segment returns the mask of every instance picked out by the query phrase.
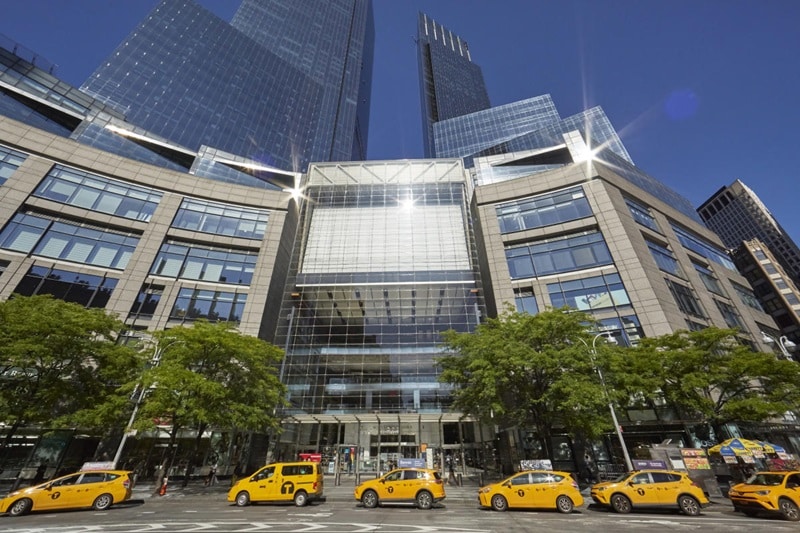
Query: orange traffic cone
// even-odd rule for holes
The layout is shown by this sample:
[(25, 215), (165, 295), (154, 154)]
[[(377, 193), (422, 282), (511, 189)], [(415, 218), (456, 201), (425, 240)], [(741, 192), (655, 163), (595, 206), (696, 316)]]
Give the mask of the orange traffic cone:
[(160, 496), (164, 496), (167, 492), (168, 478), (165, 476), (163, 479), (163, 481), (158, 493)]

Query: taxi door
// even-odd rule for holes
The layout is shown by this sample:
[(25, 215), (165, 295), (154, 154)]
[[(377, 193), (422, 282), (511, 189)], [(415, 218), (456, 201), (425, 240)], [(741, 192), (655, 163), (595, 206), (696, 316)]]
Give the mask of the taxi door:
[(276, 466), (272, 465), (262, 469), (252, 476), (251, 480), (248, 486), (251, 496), (251, 500), (256, 501), (268, 501), (274, 499), (279, 490), (276, 481)]
[(626, 494), (630, 499), (633, 505), (648, 506), (658, 505), (662, 502), (659, 496), (659, 488), (652, 481), (650, 473), (644, 472), (631, 477), (629, 480)]
[(103, 484), (105, 480), (105, 474), (97, 472), (86, 472), (81, 477), (75, 486), (75, 507), (90, 507), (93, 503), (96, 497), (102, 493)]
[(527, 507), (533, 507), (535, 498), (534, 487), (531, 482), (531, 474), (526, 472), (517, 475), (509, 480), (509, 486), (505, 488), (505, 496), (510, 507), (514, 508)]
[(404, 481), (403, 476), (404, 470), (395, 470), (385, 475), (377, 486), (380, 500), (395, 501), (402, 498)]
[(403, 470), (403, 481), (401, 485), (401, 494), (397, 497), (401, 500), (414, 500), (418, 491), (424, 483), (426, 473), (415, 470)]
[(663, 505), (673, 505), (677, 504), (678, 497), (680, 493), (681, 477), (680, 475), (663, 472), (650, 472), (652, 477), (659, 501)]
[(77, 483), (82, 474), (74, 474), (56, 480), (51, 484), (49, 489), (42, 491), (41, 497), (34, 503), (34, 508), (47, 509), (60, 509), (78, 507), (78, 494)]

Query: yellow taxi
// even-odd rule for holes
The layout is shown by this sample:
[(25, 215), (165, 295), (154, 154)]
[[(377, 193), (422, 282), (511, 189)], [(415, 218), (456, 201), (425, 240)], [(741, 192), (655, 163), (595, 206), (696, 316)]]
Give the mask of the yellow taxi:
[(414, 504), (420, 509), (429, 509), (437, 502), (444, 500), (446, 496), (443, 481), (439, 473), (435, 470), (420, 468), (402, 468), (393, 470), (381, 477), (369, 480), (356, 487), (354, 493), (355, 499), (363, 504), (367, 508), (372, 508), (385, 503)]
[(729, 491), (728, 495), (736, 510), (742, 512), (748, 516), (755, 516), (761, 511), (772, 514), (780, 514), (786, 519), (792, 521), (800, 521), (800, 471), (780, 471), (776, 472), (757, 472), (744, 483), (735, 484)]
[(482, 507), (489, 507), (497, 511), (504, 511), (510, 508), (521, 508), (554, 509), (562, 513), (571, 513), (575, 506), (581, 506), (584, 502), (577, 483), (569, 472), (553, 471), (523, 471), (497, 483), (479, 488), (479, 502)]
[(318, 462), (302, 461), (304, 462), (275, 463), (267, 465), (250, 476), (245, 477), (236, 482), (230, 489), (227, 496), (227, 502), (234, 502), (239, 506), (245, 506), (253, 502), (293, 503), (300, 508), (310, 502), (320, 502), (325, 500), (323, 472)]
[(131, 496), (132, 485), (129, 471), (113, 470), (93, 470), (77, 472), (29, 487), (14, 491), (0, 501), (0, 513), (15, 516), (23, 515), (31, 511), (44, 511), (89, 508), (96, 510), (104, 510), (115, 504), (128, 500)]
[(610, 507), (618, 513), (628, 513), (635, 508), (676, 507), (685, 514), (691, 516), (699, 515), (702, 507), (708, 506), (709, 501), (701, 487), (694, 483), (685, 472), (658, 470), (639, 470), (620, 475), (616, 480), (594, 484), (591, 489), (591, 497), (596, 504)]

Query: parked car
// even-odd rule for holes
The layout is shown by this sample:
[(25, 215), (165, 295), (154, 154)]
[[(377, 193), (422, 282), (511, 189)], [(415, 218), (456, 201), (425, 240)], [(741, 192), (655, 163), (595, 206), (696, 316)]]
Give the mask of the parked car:
[(32, 511), (44, 511), (89, 508), (100, 511), (108, 509), (111, 505), (128, 500), (131, 496), (132, 485), (129, 471), (115, 470), (92, 470), (74, 473), (39, 484), (12, 492), (0, 501), (0, 514), (8, 514), (12, 516), (24, 515)]
[(591, 489), (591, 497), (596, 504), (610, 507), (618, 513), (628, 513), (637, 508), (676, 507), (685, 514), (692, 516), (700, 514), (701, 508), (708, 505), (709, 501), (702, 489), (683, 472), (660, 470), (641, 470), (623, 474), (614, 480), (595, 484)]
[(800, 521), (800, 471), (787, 471), (785, 472), (759, 472), (750, 477), (743, 483), (736, 484), (729, 490), (728, 495), (736, 510), (741, 512), (748, 516), (755, 516), (761, 512), (782, 515), (786, 520), (795, 521)]
[(318, 462), (306, 462), (276, 463), (270, 464), (260, 469), (251, 476), (246, 476), (235, 483), (230, 489), (227, 496), (227, 501), (234, 502), (239, 506), (245, 506), (257, 502), (287, 503), (292, 502), (299, 507), (305, 506), (308, 502), (325, 501), (323, 473)]
[(562, 513), (569, 513), (573, 511), (574, 507), (583, 505), (584, 501), (577, 483), (569, 472), (553, 471), (526, 471), (514, 475), (500, 482), (482, 487), (478, 491), (480, 505), (498, 511), (504, 511), (510, 508), (521, 508), (554, 509)]
[(437, 502), (444, 500), (446, 496), (443, 481), (438, 471), (420, 468), (402, 468), (393, 470), (381, 477), (366, 481), (357, 486), (354, 492), (355, 499), (363, 504), (367, 508), (373, 508), (385, 503), (414, 504), (421, 509), (429, 509)]

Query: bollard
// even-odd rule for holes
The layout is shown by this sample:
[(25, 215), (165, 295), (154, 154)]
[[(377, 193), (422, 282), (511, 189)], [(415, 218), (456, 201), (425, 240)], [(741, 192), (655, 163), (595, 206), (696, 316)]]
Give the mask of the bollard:
[(461, 487), (463, 484), (462, 473), (458, 473), (456, 477), (457, 477), (457, 486)]

